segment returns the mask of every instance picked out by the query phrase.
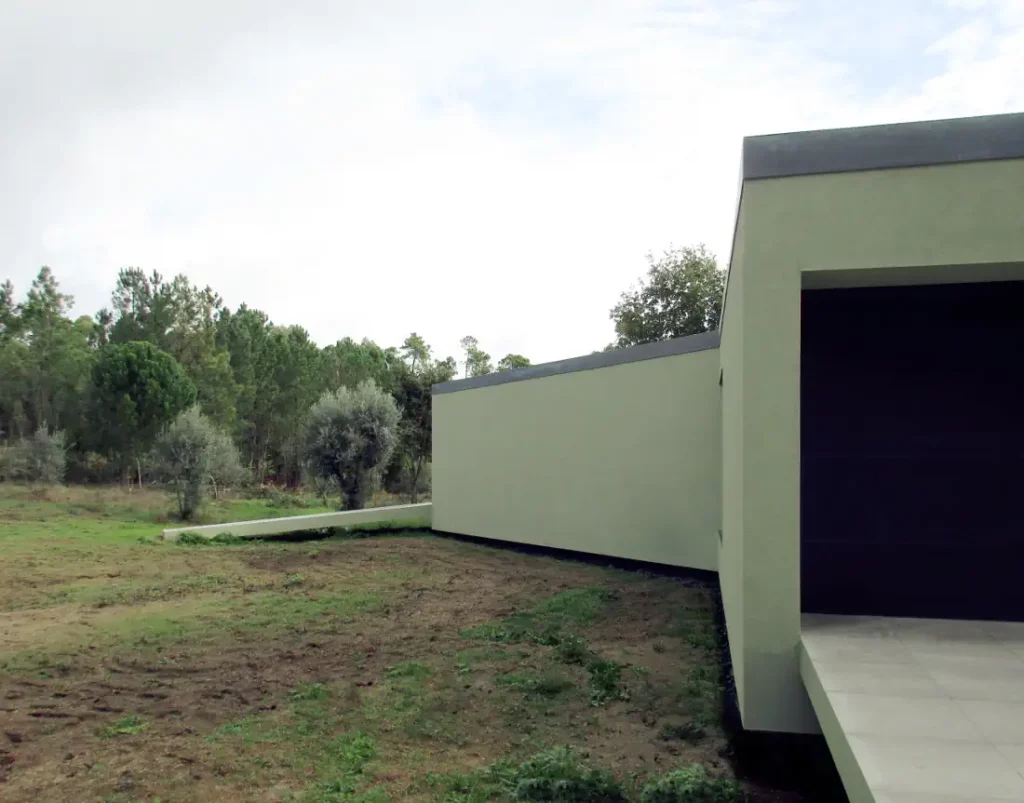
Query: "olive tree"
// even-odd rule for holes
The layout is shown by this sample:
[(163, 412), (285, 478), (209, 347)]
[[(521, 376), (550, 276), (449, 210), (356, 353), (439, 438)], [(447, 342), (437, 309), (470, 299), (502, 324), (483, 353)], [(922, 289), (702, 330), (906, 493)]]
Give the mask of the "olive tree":
[(218, 430), (197, 406), (178, 415), (158, 436), (154, 447), (153, 462), (159, 477), (173, 488), (177, 498), (180, 517), (186, 520), (193, 517), (211, 485), (215, 490), (224, 485), (242, 481), (244, 474), (236, 449), (227, 436)]
[(364, 507), (374, 471), (387, 464), (398, 442), (400, 413), (392, 396), (382, 390), (371, 380), (365, 380), (353, 389), (344, 387), (332, 392), (328, 391), (313, 406), (309, 413), (306, 430), (306, 457), (310, 472), (324, 482), (332, 480), (338, 484), (344, 509), (360, 509)]

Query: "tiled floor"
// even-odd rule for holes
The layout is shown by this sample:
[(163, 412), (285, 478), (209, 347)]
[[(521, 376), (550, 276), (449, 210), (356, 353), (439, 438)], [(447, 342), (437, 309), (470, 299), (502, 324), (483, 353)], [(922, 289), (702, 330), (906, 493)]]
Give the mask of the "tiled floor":
[(876, 803), (990, 803), (1024, 800), (1024, 623), (1012, 623), (805, 615), (802, 624), (803, 650), (846, 741)]

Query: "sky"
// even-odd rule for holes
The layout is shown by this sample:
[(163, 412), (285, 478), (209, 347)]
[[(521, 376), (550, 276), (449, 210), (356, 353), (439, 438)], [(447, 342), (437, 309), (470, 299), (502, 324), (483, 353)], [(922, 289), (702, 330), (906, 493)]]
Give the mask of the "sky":
[(539, 362), (589, 353), (613, 340), (609, 308), (646, 270), (646, 253), (703, 242), (728, 263), (743, 135), (1024, 110), (1024, 0), (561, 0), (89, 0), (0, 0), (0, 273), (22, 294), (41, 265), (51, 265), (78, 314), (108, 306), (118, 269), (132, 265), (212, 286), (232, 309), (243, 303), (266, 311), (276, 324), (302, 324), (322, 346), (346, 336), (397, 346), (413, 330), (425, 337), (438, 357), (459, 354), (458, 339), (471, 333), (495, 359), (514, 351)]

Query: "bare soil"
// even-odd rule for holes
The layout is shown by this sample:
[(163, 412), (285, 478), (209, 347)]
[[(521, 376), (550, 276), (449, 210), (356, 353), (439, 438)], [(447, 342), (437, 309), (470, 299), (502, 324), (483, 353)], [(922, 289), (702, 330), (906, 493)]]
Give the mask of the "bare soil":
[[(716, 775), (730, 777), (729, 748), (719, 725), (721, 677), (712, 622), (713, 592), (702, 584), (418, 534), (193, 548), (164, 544), (35, 538), (0, 544), (0, 777), (3, 801), (315, 801), (360, 799), (317, 793), (339, 760), (321, 744), (342, 733), (365, 733), (375, 746), (373, 758), (359, 773), (359, 789), (385, 795), (371, 799), (439, 800), (437, 774), (467, 773), (509, 756), (524, 757), (549, 746), (569, 745), (637, 790), (647, 777), (696, 762)], [(621, 666), (620, 694), (595, 706), (586, 669), (557, 660), (553, 647), (515, 638), (506, 643), (473, 637), (472, 628), (516, 615), (571, 589), (597, 589), (610, 592), (598, 616), (570, 628), (598, 657)], [(751, 789), (755, 801), (788, 801), (794, 797)], [(305, 688), (323, 696), (318, 703), (296, 703)], [(543, 679), (559, 683), (540, 694)]]

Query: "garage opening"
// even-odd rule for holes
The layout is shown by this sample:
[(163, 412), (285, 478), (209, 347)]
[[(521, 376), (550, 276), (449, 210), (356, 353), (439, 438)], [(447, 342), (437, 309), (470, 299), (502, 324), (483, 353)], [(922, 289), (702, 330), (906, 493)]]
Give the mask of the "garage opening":
[(805, 612), (1024, 621), (1024, 281), (803, 291), (802, 302), (801, 415), (801, 603)]

